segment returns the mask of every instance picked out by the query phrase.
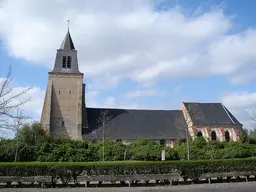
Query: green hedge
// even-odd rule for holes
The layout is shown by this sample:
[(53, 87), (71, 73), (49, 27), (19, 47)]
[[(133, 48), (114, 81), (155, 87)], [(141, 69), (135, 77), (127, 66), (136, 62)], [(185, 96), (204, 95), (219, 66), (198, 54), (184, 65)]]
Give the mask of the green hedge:
[[(32, 162), (36, 161), (45, 162), (88, 162), (101, 161), (103, 158), (103, 144), (100, 138), (97, 142), (90, 142), (86, 140), (78, 141), (65, 138), (51, 137), (46, 134), (39, 124), (33, 124), (30, 126), (24, 126), (18, 133), (14, 139), (4, 139), (0, 140), (0, 162)], [(184, 139), (178, 138), (177, 145), (172, 148), (163, 146), (158, 142), (147, 138), (135, 140), (129, 145), (125, 145), (121, 142), (113, 141), (105, 138), (104, 145), (104, 161), (111, 161), (131, 160), (136, 161), (157, 161), (161, 160), (161, 154), (162, 150), (165, 150), (166, 160), (182, 160), (187, 159), (187, 145)], [(238, 142), (230, 142), (206, 141), (202, 136), (193, 140), (189, 140), (190, 156), (190, 160), (223, 159), (243, 158), (256, 157), (256, 140), (252, 138), (246, 137)]]
[(118, 161), (114, 162), (86, 162), (82, 163), (78, 162), (36, 162), (0, 163), (0, 176), (29, 176), (46, 175), (50, 175), (55, 179), (53, 180), (60, 179), (63, 181), (66, 181), (70, 179), (76, 179), (76, 176), (81, 175), (119, 175), (142, 174), (150, 174), (167, 173), (180, 172), (183, 177), (190, 178), (193, 180), (195, 180), (199, 178), (201, 174), (206, 173), (220, 172), (241, 171), (256, 171), (256, 158), (248, 158), (246, 159), (236, 159), (214, 160), (183, 161), (130, 161), (122, 162)]

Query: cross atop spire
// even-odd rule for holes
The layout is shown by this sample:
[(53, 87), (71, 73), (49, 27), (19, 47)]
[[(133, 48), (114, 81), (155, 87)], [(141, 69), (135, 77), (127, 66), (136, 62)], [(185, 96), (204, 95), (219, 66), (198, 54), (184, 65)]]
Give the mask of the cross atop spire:
[(70, 20), (67, 20), (68, 24), (68, 32), (69, 30), (69, 26)]
[(67, 20), (68, 24), (68, 29), (67, 34), (66, 34), (64, 39), (60, 47), (60, 49), (65, 50), (75, 50), (75, 48), (69, 31), (69, 26), (70, 20)]

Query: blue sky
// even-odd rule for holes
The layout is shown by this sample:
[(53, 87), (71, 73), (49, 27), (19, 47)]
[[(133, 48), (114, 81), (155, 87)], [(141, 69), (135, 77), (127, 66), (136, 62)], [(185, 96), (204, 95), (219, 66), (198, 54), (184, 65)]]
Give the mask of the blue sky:
[(56, 51), (65, 35), (67, 28), (66, 20), (71, 19), (70, 30), (75, 46), (78, 51), (80, 71), (84, 73), (84, 81), (87, 85), (86, 92), (86, 98), (87, 106), (96, 107), (138, 108), (159, 109), (177, 109), (182, 101), (217, 102), (223, 102), (238, 118), (247, 127), (251, 126), (247, 112), (256, 108), (256, 23), (255, 16), (256, 1), (252, 0), (243, 1), (197, 0), (162, 0), (122, 1), (114, 0), (108, 5), (105, 0), (87, 1), (68, 1), (47, 0), (39, 3), (32, 0), (21, 1), (15, 0), (2, 0), (0, 8), (0, 77), (4, 77), (9, 65), (13, 65), (13, 86), (18, 88), (33, 85), (35, 89), (30, 94), (32, 101), (25, 106), (25, 111), (37, 119), (39, 119), (45, 90), (47, 83), (47, 72), (53, 68)]

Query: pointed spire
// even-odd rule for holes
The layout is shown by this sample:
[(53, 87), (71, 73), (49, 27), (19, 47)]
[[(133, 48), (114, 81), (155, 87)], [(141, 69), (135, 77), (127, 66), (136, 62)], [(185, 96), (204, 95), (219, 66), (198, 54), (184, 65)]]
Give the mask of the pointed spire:
[(66, 20), (68, 21), (68, 30), (66, 35), (60, 47), (60, 49), (67, 50), (75, 50), (75, 48), (70, 34), (69, 29), (69, 24), (70, 20)]

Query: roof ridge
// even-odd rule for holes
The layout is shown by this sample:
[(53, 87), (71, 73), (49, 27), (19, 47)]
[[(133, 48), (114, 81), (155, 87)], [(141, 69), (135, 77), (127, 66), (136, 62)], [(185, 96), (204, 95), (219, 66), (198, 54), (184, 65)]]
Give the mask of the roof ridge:
[(85, 107), (88, 108), (94, 109), (109, 110), (113, 110), (111, 109), (118, 110), (129, 110), (144, 111), (182, 111), (179, 109), (147, 109), (139, 108), (141, 109), (129, 108), (111, 108), (97, 107)]
[(183, 101), (183, 103), (191, 103), (204, 104), (221, 104), (221, 102), (187, 102)]

